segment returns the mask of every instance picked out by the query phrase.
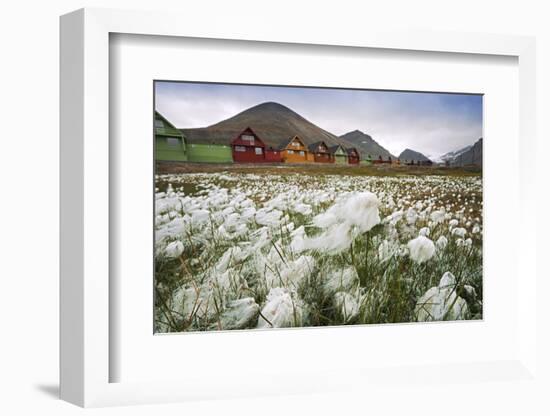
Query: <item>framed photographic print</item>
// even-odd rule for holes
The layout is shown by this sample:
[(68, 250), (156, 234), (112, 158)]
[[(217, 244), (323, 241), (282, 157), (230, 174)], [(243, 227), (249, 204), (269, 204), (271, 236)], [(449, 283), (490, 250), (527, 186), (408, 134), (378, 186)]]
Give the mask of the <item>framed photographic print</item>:
[(84, 9), (61, 18), (61, 397), (82, 406), (95, 406), (339, 391), (384, 392), (384, 385), (405, 394), (412, 383), (466, 383), (494, 395), (487, 385), (503, 381), (536, 384), (536, 271), (529, 243), (535, 228), (529, 179), (529, 150), (534, 142), (534, 41), (530, 38), (473, 34), (358, 31), (328, 35), (321, 28), (282, 33), (275, 25), (249, 25), (246, 36), (235, 34), (231, 21), (208, 28), (192, 19), (183, 27), (180, 16), (171, 14)]

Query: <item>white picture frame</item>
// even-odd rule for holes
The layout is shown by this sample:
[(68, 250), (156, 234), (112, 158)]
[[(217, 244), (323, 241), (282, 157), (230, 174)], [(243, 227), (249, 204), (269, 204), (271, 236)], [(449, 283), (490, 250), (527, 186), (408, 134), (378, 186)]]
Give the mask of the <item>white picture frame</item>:
[[(479, 384), (487, 380), (538, 381), (536, 354), (537, 343), (536, 308), (537, 275), (535, 254), (530, 245), (518, 242), (535, 241), (536, 219), (533, 183), (529, 179), (530, 153), (536, 144), (535, 119), (535, 40), (529, 37), (481, 34), (378, 31), (361, 28), (357, 31), (327, 32), (322, 28), (311, 27), (307, 32), (281, 30), (275, 23), (247, 28), (246, 33), (237, 33), (233, 22), (206, 27), (199, 21), (185, 20), (177, 14), (97, 9), (82, 9), (61, 17), (61, 197), (60, 356), (60, 394), (62, 399), (83, 407), (180, 401), (207, 398), (332, 391), (390, 382), (396, 378), (426, 381), (448, 369), (456, 379)], [(109, 119), (109, 35), (116, 33), (143, 35), (272, 42), (284, 44), (331, 45), (335, 47), (374, 48), (389, 50), (427, 51), (445, 54), (503, 55), (517, 58), (519, 71), (519, 156), (519, 188), (513, 191), (519, 198), (521, 216), (516, 233), (518, 244), (516, 273), (523, 272), (517, 295), (518, 346), (506, 360), (465, 363), (443, 362), (437, 365), (425, 365), (421, 362), (413, 369), (369, 368), (368, 372), (345, 368), (331, 371), (328, 382), (319, 382), (317, 373), (270, 374), (269, 382), (259, 384), (254, 380), (235, 384), (194, 379), (177, 381), (110, 382), (110, 364), (118, 358), (110, 349), (110, 311), (111, 305), (109, 276), (112, 265), (109, 253), (110, 229), (110, 196)], [(473, 372), (479, 377), (469, 378)]]

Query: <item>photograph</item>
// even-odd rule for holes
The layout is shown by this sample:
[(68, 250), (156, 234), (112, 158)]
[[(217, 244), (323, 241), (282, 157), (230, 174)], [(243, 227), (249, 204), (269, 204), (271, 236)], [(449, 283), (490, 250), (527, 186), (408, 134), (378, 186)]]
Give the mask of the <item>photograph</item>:
[(483, 94), (472, 92), (411, 91), (220, 83), (177, 80), (155, 80), (153, 109), (154, 187), (154, 333), (243, 330), (448, 321), (483, 320)]

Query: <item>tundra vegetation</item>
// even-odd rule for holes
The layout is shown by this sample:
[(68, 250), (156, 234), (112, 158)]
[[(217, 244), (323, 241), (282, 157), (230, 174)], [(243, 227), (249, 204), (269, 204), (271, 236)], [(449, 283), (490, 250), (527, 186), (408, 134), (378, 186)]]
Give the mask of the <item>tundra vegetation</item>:
[(424, 175), (377, 175), (317, 174), (294, 167), (285, 173), (276, 169), (266, 169), (263, 173), (225, 170), (210, 172), (165, 173), (156, 176), (155, 215), (155, 332), (170, 332), (389, 323), (481, 319), (483, 294), (482, 277), (482, 180), (480, 174), (432, 175), (428, 169)]

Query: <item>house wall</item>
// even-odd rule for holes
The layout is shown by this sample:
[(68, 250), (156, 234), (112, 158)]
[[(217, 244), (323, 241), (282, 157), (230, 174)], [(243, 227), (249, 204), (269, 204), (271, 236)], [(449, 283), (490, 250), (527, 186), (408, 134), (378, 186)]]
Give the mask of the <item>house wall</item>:
[[(245, 147), (245, 151), (237, 151), (234, 149), (238, 146), (232, 146), (232, 158), (234, 162), (239, 163), (260, 163), (265, 162), (265, 148), (258, 146), (259, 147), (253, 146), (242, 146), (238, 145), (241, 147)], [(261, 149), (261, 154), (256, 154), (256, 148)]]
[(278, 150), (266, 150), (265, 153), (265, 161), (268, 162), (274, 163), (283, 161), (282, 156), (282, 152)]
[(314, 156), (314, 161), (317, 163), (332, 163), (332, 159), (330, 154), (326, 153), (315, 153)]
[(175, 145), (169, 144), (166, 136), (161, 136), (157, 135), (155, 138), (155, 159), (165, 161), (188, 161), (188, 155), (186, 149), (185, 142), (182, 137), (170, 137), (170, 139), (175, 139), (179, 140), (179, 145)]
[(231, 147), (226, 145), (202, 144), (187, 144), (188, 160), (190, 162), (215, 163), (232, 163), (233, 161)]
[(355, 164), (353, 165), (359, 164), (359, 158), (356, 156), (349, 156), (348, 161), (349, 164)]
[[(303, 149), (295, 149), (297, 150), (291, 149), (285, 149), (282, 153), (282, 157), (284, 162), (287, 163), (306, 163), (308, 162), (307, 155), (307, 151)], [(303, 152), (303, 155), (300, 154), (300, 152)], [(292, 152), (294, 153), (288, 153), (290, 152), (288, 151)]]
[(346, 164), (348, 163), (348, 159), (347, 155), (343, 154), (335, 154), (334, 157), (334, 163), (339, 164)]

